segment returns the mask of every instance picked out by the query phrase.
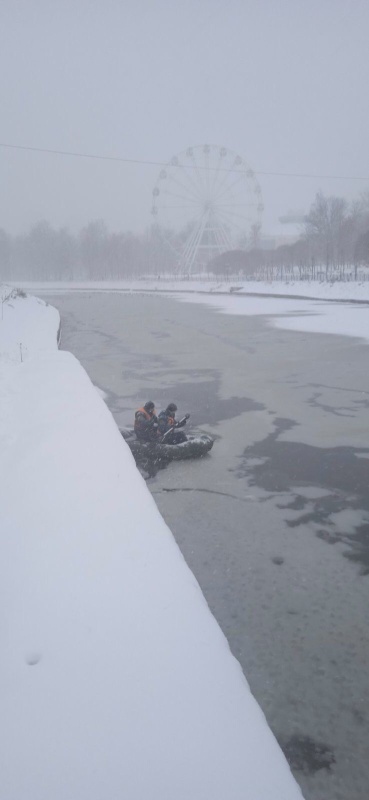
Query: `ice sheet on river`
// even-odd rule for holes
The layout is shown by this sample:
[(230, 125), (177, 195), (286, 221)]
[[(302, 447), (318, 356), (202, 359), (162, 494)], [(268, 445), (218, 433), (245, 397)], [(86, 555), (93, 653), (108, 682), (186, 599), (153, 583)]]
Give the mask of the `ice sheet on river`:
[(193, 303), (201, 303), (210, 306), (216, 310), (227, 314), (270, 317), (272, 325), (283, 329), (350, 336), (362, 338), (369, 342), (369, 305), (327, 302), (316, 300), (305, 300), (288, 298), (240, 296), (236, 295), (228, 296), (205, 294), (182, 294), (173, 296), (178, 300)]

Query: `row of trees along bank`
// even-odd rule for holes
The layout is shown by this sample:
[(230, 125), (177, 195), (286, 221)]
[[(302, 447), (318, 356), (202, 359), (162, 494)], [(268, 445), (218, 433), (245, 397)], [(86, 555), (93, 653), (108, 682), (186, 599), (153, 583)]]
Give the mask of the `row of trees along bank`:
[(220, 255), (211, 264), (212, 271), (224, 277), (239, 272), (250, 278), (267, 279), (307, 279), (311, 280), (354, 279), (368, 277), (369, 257), (369, 191), (350, 206), (342, 197), (326, 197), (321, 193), (317, 194), (303, 225), (300, 236), (293, 244), (285, 244), (270, 250), (253, 249), (245, 251), (237, 250)]
[[(75, 235), (65, 228), (55, 230), (48, 222), (40, 222), (26, 234), (11, 236), (0, 228), (0, 281), (15, 281), (22, 279), (39, 281), (98, 280), (137, 278), (147, 275), (163, 275), (175, 273), (176, 261), (175, 250), (168, 245), (169, 232), (157, 227), (150, 233), (135, 234), (128, 232), (110, 233), (103, 221), (92, 222)], [(208, 267), (208, 272), (225, 278), (237, 274), (247, 278), (268, 279), (274, 278), (327, 279), (364, 277), (369, 266), (369, 191), (350, 206), (343, 198), (325, 196), (318, 192), (302, 227), (301, 234), (296, 242), (269, 250), (256, 248), (230, 251), (214, 259)], [(185, 231), (177, 235), (179, 241), (187, 235)]]

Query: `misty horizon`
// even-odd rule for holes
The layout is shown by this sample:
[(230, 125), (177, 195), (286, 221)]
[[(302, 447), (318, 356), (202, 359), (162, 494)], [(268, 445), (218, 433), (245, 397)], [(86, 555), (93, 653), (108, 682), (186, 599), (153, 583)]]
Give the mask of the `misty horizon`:
[[(297, 4), (289, 0), (278, 3), (235, 0), (227, 5), (209, 0), (178, 6), (162, 1), (141, 4), (79, 0), (53, 7), (44, 0), (15, 3), (5, 0), (1, 7), (3, 144), (165, 164), (190, 147), (214, 142), (243, 158), (258, 177), (263, 201), (262, 230), (271, 235), (280, 230), (279, 217), (298, 212), (306, 213), (317, 192), (345, 197), (349, 202), (369, 187), (367, 149), (369, 116), (364, 100), (368, 74), (367, 43), (369, 8), (366, 2), (341, 0)], [(160, 165), (81, 158), (0, 147), (0, 161), (2, 168), (0, 226), (11, 234), (23, 233), (40, 220), (49, 219), (52, 226), (78, 231), (91, 220), (103, 219), (111, 230), (145, 231), (151, 224), (152, 194), (161, 170)]]
[[(161, 228), (158, 224), (140, 235), (127, 231), (111, 232), (102, 220), (93, 221), (75, 234), (64, 228), (55, 229), (46, 220), (34, 225), (27, 234), (10, 236), (0, 227), (0, 276), (2, 280), (120, 280), (134, 276), (154, 275), (158, 277), (176, 274), (184, 277), (204, 273), (227, 277), (231, 274), (259, 279), (290, 279), (297, 275), (300, 280), (347, 280), (368, 279), (369, 253), (369, 193), (363, 194), (353, 205), (341, 198), (318, 193), (296, 236), (276, 237), (265, 237), (257, 226), (249, 239), (242, 239), (232, 247), (225, 240), (219, 242), (212, 226), (207, 232), (201, 222), (202, 236), (193, 247), (191, 243), (198, 238), (196, 225), (190, 224), (178, 231)], [(224, 227), (224, 236), (228, 237), (228, 232)]]

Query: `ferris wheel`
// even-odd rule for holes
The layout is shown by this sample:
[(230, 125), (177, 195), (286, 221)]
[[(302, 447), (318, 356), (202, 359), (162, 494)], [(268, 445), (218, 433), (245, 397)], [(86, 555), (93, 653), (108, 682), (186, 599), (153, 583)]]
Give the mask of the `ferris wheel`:
[(205, 144), (200, 146), (192, 147), (173, 157), (160, 172), (152, 193), (153, 198), (151, 212), (157, 225), (165, 231), (167, 239), (174, 252), (178, 271), (188, 274), (196, 270), (203, 270), (214, 257), (226, 251), (251, 244), (260, 230), (263, 207), (261, 190), (253, 171), (241, 157), (225, 147)]

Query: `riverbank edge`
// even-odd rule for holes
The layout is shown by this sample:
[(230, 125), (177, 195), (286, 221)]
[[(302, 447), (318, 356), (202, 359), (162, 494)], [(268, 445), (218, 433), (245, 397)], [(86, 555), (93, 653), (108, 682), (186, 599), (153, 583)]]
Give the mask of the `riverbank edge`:
[(369, 305), (369, 281), (361, 282), (348, 281), (331, 283), (315, 282), (296, 282), (288, 283), (275, 281), (271, 282), (244, 281), (236, 282), (209, 281), (173, 280), (162, 278), (153, 280), (102, 281), (54, 282), (33, 282), (21, 281), (10, 284), (23, 290), (33, 292), (51, 293), (66, 292), (130, 292), (157, 291), (161, 293), (188, 293), (222, 295), (285, 298), (300, 300), (310, 300), (362, 304)]
[[(67, 796), (64, 764), (72, 750), (77, 767), (75, 788), (68, 783), (69, 795), (86, 793), (92, 799), (100, 797), (102, 784), (116, 793), (123, 785), (132, 799), (147, 796), (154, 798), (172, 797), (222, 799), (231, 785), (233, 798), (292, 800), (302, 797), (283, 755), (195, 581), (140, 475), (111, 415), (79, 362), (69, 353), (59, 351), (60, 319), (44, 302), (18, 296), (3, 311), (3, 325), (12, 320), (15, 355), (20, 337), (14, 318), (32, 305), (28, 331), (21, 329), (25, 360), (14, 359), (1, 364), (4, 409), (4, 443), (0, 459), (1, 487), (0, 507), (3, 555), (1, 562), (9, 634), (0, 671), (9, 698), (2, 716), (7, 767), (2, 778), (8, 799), (23, 796), (22, 781), (27, 780), (27, 798), (42, 797), (40, 780), (54, 800)], [(76, 571), (76, 564), (90, 558), (90, 549), (97, 543), (102, 552), (98, 570), (108, 567), (108, 583), (100, 597), (94, 573)], [(139, 697), (133, 723), (140, 730), (138, 755), (127, 714), (138, 681)], [(96, 615), (108, 624), (112, 614), (122, 635), (122, 642), (96, 629)], [(125, 756), (110, 763), (108, 775), (101, 753), (118, 739)], [(128, 617), (123, 624), (127, 582), (131, 587), (129, 603), (137, 613), (134, 627)], [(117, 692), (109, 718), (99, 712), (102, 699), (110, 706), (110, 681)], [(109, 509), (109, 527), (95, 502), (93, 489)], [(137, 632), (153, 643), (142, 659), (136, 655), (142, 647)], [(12, 768), (15, 752), (25, 767), (20, 774)], [(88, 738), (90, 770), (85, 761), (83, 729)], [(142, 599), (132, 581), (132, 570), (144, 588)], [(88, 633), (81, 622), (79, 605), (90, 620)], [(107, 565), (105, 548), (107, 540), (115, 542)], [(171, 724), (173, 703), (177, 710), (178, 729)], [(68, 537), (68, 526), (79, 520), (72, 537)], [(38, 351), (41, 327), (46, 346)], [(149, 765), (142, 785), (142, 768), (146, 760)], [(77, 606), (69, 601), (66, 592), (79, 599)], [(151, 719), (154, 709), (161, 710), (161, 718)], [(116, 601), (120, 597), (121, 610), (117, 618)], [(58, 623), (49, 611), (57, 609)], [(116, 587), (110, 596), (112, 575)], [(188, 785), (194, 771), (196, 784)], [(79, 729), (78, 741), (70, 732)], [(154, 736), (161, 740), (157, 751)], [(54, 547), (60, 556), (55, 562)], [(24, 663), (18, 657), (24, 651)]]

